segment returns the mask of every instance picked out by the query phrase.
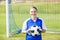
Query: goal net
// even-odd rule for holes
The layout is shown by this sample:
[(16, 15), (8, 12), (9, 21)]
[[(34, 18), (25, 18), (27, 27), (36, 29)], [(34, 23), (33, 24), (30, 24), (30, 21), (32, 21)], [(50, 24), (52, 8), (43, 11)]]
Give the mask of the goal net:
[[(13, 6), (11, 4), (11, 0), (6, 0), (6, 25), (7, 37), (10, 37), (11, 35), (18, 34), (21, 32), (21, 28), (18, 27), (16, 23), (16, 20), (14, 19), (16, 19), (15, 16), (15, 15), (18, 13), (13, 11)], [(18, 15), (17, 14), (17, 16), (18, 16)]]

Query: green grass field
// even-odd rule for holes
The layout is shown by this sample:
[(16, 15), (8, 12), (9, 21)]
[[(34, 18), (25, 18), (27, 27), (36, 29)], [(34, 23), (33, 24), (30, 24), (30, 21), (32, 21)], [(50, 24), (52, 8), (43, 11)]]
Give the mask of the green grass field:
[[(25, 20), (30, 17), (29, 14), (29, 9), (31, 5), (33, 5), (37, 7), (38, 9), (38, 17), (42, 17), (44, 19), (47, 29), (51, 30), (60, 31), (60, 17), (59, 19), (60, 15), (60, 3), (55, 3), (51, 4), (53, 3), (47, 3), (49, 4), (45, 3), (41, 4), (43, 3), (21, 3), (19, 4), (12, 4), (13, 16), (14, 14), (15, 21), (18, 27), (22, 27), (22, 25), (24, 21)], [(5, 7), (7, 6), (4, 5), (0, 5), (0, 40), (25, 40), (25, 34), (21, 34), (13, 35), (12, 37), (8, 38), (6, 36), (6, 12), (5, 14), (6, 10)], [(60, 40), (60, 34), (54, 34), (46, 33), (41, 34), (43, 35), (42, 38), (43, 36), (43, 40)]]

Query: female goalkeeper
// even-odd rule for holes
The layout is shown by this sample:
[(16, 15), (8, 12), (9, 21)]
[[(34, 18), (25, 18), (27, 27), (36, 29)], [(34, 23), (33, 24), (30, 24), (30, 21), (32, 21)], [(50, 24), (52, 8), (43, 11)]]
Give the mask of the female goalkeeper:
[(41, 33), (47, 32), (46, 31), (46, 27), (42, 18), (37, 17), (37, 8), (34, 6), (33, 5), (30, 9), (30, 18), (28, 18), (28, 19), (24, 21), (22, 29), (22, 33), (25, 34), (26, 32), (26, 40), (42, 40), (42, 35), (33, 36), (28, 34), (27, 35), (27, 30), (32, 26), (36, 25), (40, 27), (41, 27), (42, 31)]

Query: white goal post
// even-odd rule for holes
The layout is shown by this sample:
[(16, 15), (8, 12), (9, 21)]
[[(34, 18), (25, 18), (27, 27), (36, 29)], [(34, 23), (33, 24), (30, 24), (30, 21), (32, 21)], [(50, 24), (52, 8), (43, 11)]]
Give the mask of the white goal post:
[(6, 36), (9, 37), (10, 36), (9, 29), (9, 0), (6, 0)]

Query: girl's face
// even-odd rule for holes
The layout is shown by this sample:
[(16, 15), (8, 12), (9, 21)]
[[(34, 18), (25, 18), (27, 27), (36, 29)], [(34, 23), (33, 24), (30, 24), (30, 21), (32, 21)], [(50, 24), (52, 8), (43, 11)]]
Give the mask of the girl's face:
[(30, 10), (30, 14), (32, 18), (36, 18), (37, 14), (37, 10), (35, 8), (31, 8)]

